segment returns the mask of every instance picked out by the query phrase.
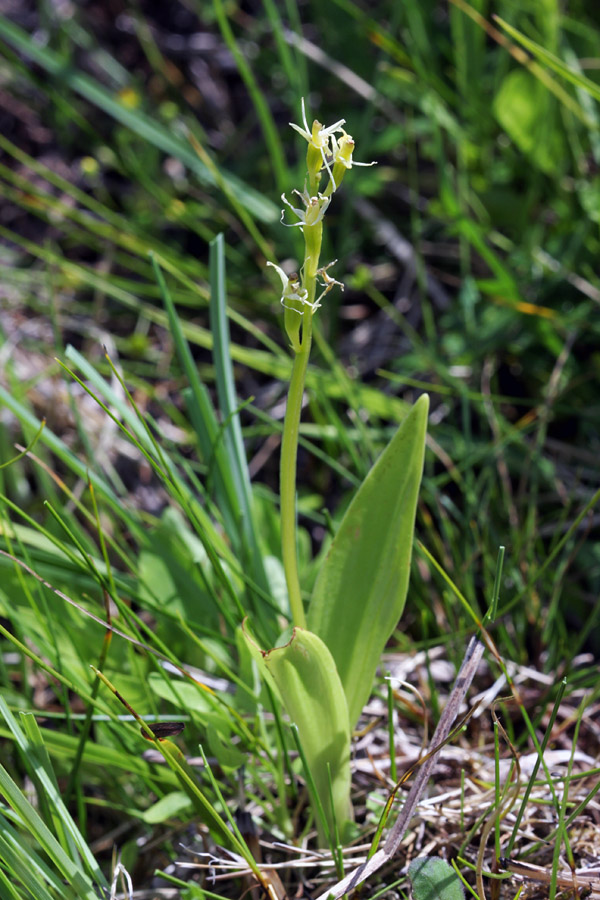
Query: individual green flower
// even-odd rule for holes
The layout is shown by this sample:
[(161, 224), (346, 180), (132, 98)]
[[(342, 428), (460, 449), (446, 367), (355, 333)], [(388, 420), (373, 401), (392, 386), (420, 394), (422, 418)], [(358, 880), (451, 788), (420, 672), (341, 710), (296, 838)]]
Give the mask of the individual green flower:
[(299, 221), (294, 223), (286, 223), (282, 221), (286, 210), (282, 210), (281, 217), (281, 222), (288, 227), (303, 227), (304, 225), (311, 226), (316, 224), (321, 221), (331, 201), (331, 197), (326, 197), (321, 194), (314, 196), (310, 196), (305, 183), (303, 193), (294, 188), (293, 193), (297, 194), (301, 199), (306, 209), (296, 208), (286, 199), (285, 194), (281, 194), (281, 199), (294, 213), (298, 217)]
[(333, 169), (332, 180), (334, 183), (334, 191), (336, 183), (339, 186), (346, 170), (356, 166), (368, 167), (376, 164), (376, 162), (364, 163), (353, 160), (352, 156), (355, 146), (355, 142), (351, 135), (342, 128), (342, 134), (338, 141), (333, 134), (330, 136), (331, 144), (331, 152), (333, 160)]
[(280, 276), (282, 283), (282, 294), (280, 299), (281, 303), (284, 307), (302, 315), (304, 311), (304, 305), (313, 306), (308, 301), (308, 294), (306, 289), (301, 287), (299, 277), (297, 273), (292, 273), (288, 277), (281, 267), (267, 260), (266, 265), (274, 268)]
[(325, 127), (315, 118), (311, 129), (309, 129), (305, 110), (304, 97), (301, 102), (304, 128), (292, 123), (288, 124), (308, 141), (307, 165), (311, 190), (316, 187), (320, 170), (324, 165), (333, 183), (332, 192), (336, 187), (327, 157), (330, 151), (329, 140), (337, 132), (342, 131), (346, 120), (340, 119), (332, 125)]
[(308, 291), (301, 286), (299, 277), (297, 273), (293, 273), (288, 276), (280, 266), (268, 261), (267, 266), (273, 267), (280, 276), (282, 283), (282, 293), (280, 301), (284, 309), (284, 323), (285, 329), (295, 353), (299, 353), (301, 349), (300, 330), (306, 307), (310, 307), (312, 316), (313, 305), (308, 299)]

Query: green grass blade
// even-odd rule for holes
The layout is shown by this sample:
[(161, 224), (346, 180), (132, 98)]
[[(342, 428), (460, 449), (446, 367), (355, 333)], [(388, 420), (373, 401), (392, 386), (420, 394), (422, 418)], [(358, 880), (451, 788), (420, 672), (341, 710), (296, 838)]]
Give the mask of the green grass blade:
[(51, 769), (48, 757), (42, 741), (41, 735), (31, 714), (23, 714), (30, 720), (25, 731), (21, 729), (2, 696), (0, 696), (0, 712), (18, 745), (23, 757), (32, 768), (32, 774), (42, 790), (45, 798), (52, 810), (54, 816), (60, 820), (59, 833), (63, 831), (70, 846), (77, 850), (77, 855), (73, 854), (71, 859), (83, 862), (91, 877), (99, 884), (105, 883), (102, 873), (88, 846), (63, 803), (54, 774)]
[(208, 393), (198, 374), (198, 370), (183, 332), (183, 328), (161, 270), (153, 254), (152, 261), (157, 282), (160, 289), (179, 361), (187, 377), (189, 385), (188, 406), (193, 425), (206, 463), (209, 468), (209, 477), (214, 477), (217, 502), (223, 516), (229, 536), (237, 545), (239, 523), (241, 519), (240, 494), (236, 484), (234, 475), (229, 465), (218, 422)]
[(223, 439), (241, 508), (240, 511), (246, 522), (249, 522), (251, 501), (250, 492), (250, 483), (239, 415), (239, 405), (237, 400), (234, 376), (230, 353), (230, 341), (227, 317), (227, 309), (224, 240), (221, 233), (210, 244), (210, 284), (211, 290), (210, 313), (210, 323), (214, 341), (213, 352), (219, 408), (223, 423)]
[(210, 319), (214, 342), (213, 350), (219, 406), (223, 422), (225, 447), (227, 455), (228, 467), (232, 474), (241, 519), (239, 526), (243, 539), (244, 548), (250, 560), (253, 578), (264, 590), (268, 591), (268, 583), (253, 520), (252, 495), (240, 420), (230, 349), (230, 339), (227, 315), (224, 240), (222, 235), (218, 235), (210, 245), (210, 278), (211, 288)]
[[(5, 867), (11, 873), (11, 877), (10, 881), (2, 868), (0, 868), (0, 894), (7, 900), (23, 900), (23, 893), (15, 888), (15, 880), (20, 880), (16, 874), (15, 866), (10, 858), (10, 852), (5, 840), (5, 829), (0, 817), (0, 855), (1, 865)], [(46, 900), (46, 896), (51, 896), (44, 893), (38, 893), (36, 885), (36, 893), (30, 893), (30, 896), (40, 900)], [(15, 841), (16, 846), (20, 846), (19, 842)], [(28, 865), (29, 872), (31, 871)]]
[[(22, 884), (32, 900), (54, 900), (59, 897), (63, 900), (76, 900), (76, 895), (46, 864), (32, 848), (27, 848), (22, 836), (7, 822), (4, 816), (0, 814), (0, 864), (9, 873), (13, 885), (17, 883)], [(11, 891), (0, 895), (6, 899), (14, 897), (18, 900), (23, 900), (23, 894), (11, 887)], [(48, 891), (47, 884), (52, 888), (52, 892)]]
[[(97, 900), (97, 895), (92, 884), (82, 870), (80, 861), (76, 862), (70, 859), (54, 836), (43, 822), (36, 810), (29, 803), (22, 792), (8, 774), (4, 767), (0, 766), (0, 787), (7, 803), (17, 814), (23, 827), (40, 846), (54, 863), (61, 874), (75, 890), (77, 896), (83, 900)], [(107, 883), (99, 869), (98, 884), (107, 887)]]

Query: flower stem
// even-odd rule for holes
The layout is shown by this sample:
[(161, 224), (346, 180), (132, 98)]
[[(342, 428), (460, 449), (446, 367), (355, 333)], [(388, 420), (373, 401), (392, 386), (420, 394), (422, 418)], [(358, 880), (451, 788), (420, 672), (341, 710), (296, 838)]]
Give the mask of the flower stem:
[(299, 627), (306, 628), (306, 622), (299, 583), (296, 538), (296, 483), (297, 453), (300, 421), (305, 380), (312, 339), (312, 324), (311, 317), (308, 313), (303, 320), (301, 349), (295, 354), (287, 401), (283, 432), (280, 465), (280, 497), (281, 521), (282, 557), (293, 624)]
[(305, 242), (305, 258), (303, 270), (303, 286), (306, 290), (308, 303), (302, 318), (302, 330), (299, 345), (294, 347), (294, 360), (288, 395), (283, 431), (280, 464), (280, 494), (282, 557), (293, 624), (298, 627), (306, 628), (306, 623), (300, 587), (298, 571), (296, 530), (296, 487), (297, 453), (303, 394), (312, 340), (312, 305), (315, 299), (318, 267), (322, 238), (322, 221), (311, 225), (305, 225), (303, 231)]

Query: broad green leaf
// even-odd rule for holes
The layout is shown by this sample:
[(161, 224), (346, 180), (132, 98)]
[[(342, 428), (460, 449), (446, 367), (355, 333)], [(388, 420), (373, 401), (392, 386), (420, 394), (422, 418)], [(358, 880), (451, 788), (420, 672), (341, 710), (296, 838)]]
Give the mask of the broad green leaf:
[[(212, 716), (217, 721), (221, 716), (215, 709), (215, 705), (209, 701), (208, 694), (204, 693), (199, 687), (189, 681), (175, 680), (166, 680), (160, 673), (151, 673), (146, 680), (148, 688), (156, 695), (166, 700), (174, 706), (187, 712), (191, 710), (200, 717), (202, 721), (206, 721)], [(223, 721), (227, 722), (226, 714), (223, 714)]]
[(346, 512), (316, 580), (308, 615), (308, 627), (323, 640), (333, 656), (347, 699), (351, 728), (355, 725), (372, 689), (376, 669), (382, 652), (403, 612), (408, 586), (417, 500), (422, 474), (429, 398), (424, 394), (407, 415), (392, 440), (371, 469)]
[(228, 775), (241, 769), (247, 761), (247, 754), (238, 748), (232, 743), (230, 730), (226, 735), (221, 734), (220, 730), (209, 725), (206, 730), (209, 750), (216, 759), (223, 772)]
[(201, 621), (207, 628), (215, 628), (218, 622), (218, 611), (205, 585), (211, 578), (210, 564), (203, 544), (188, 526), (180, 512), (174, 507), (167, 507), (147, 540), (147, 547), (141, 551), (139, 558), (139, 596), (143, 602), (149, 600), (174, 614), (189, 620)]
[(495, 98), (493, 106), (496, 117), (501, 126), (518, 147), (525, 153), (538, 168), (547, 173), (561, 172), (565, 151), (564, 143), (557, 125), (557, 118), (555, 114), (555, 102), (544, 85), (526, 70), (517, 69), (512, 71), (505, 77)]
[(156, 824), (161, 823), (170, 818), (180, 817), (182, 813), (189, 810), (191, 806), (190, 799), (186, 793), (182, 791), (174, 791), (164, 796), (140, 815), (141, 819), (149, 824)]
[(445, 861), (439, 858), (431, 857), (414, 859), (409, 867), (408, 874), (412, 885), (414, 900), (464, 900), (464, 888), (455, 870)]
[(244, 633), (263, 674), (275, 686), (289, 716), (298, 728), (299, 738), (332, 834), (333, 821), (329, 799), (330, 795), (328, 765), (330, 770), (335, 818), (339, 829), (351, 818), (350, 791), (350, 730), (346, 697), (331, 653), (319, 637), (307, 630), (295, 628), (287, 645), (266, 651), (258, 649), (245, 631)]

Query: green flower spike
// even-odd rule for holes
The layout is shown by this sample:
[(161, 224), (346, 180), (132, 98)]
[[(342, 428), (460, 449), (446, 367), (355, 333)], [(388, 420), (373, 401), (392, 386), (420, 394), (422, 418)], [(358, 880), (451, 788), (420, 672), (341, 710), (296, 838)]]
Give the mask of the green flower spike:
[[(303, 191), (293, 190), (302, 203), (296, 208), (282, 194), (282, 200), (297, 219), (292, 224), (284, 223), (285, 208), (282, 212), (282, 224), (301, 229), (304, 240), (304, 256), (299, 278), (289, 278), (278, 268), (283, 285), (284, 325), (294, 353), (282, 438), (280, 475), (282, 557), (293, 623), (305, 629), (306, 621), (299, 579), (296, 549), (296, 480), (297, 450), (304, 389), (312, 340), (313, 316), (325, 295), (335, 286), (344, 287), (326, 272), (334, 264), (320, 265), (324, 218), (333, 194), (348, 168), (362, 163), (353, 163), (354, 140), (344, 129), (344, 118), (325, 128), (317, 119), (309, 129), (304, 101), (302, 100), (303, 127), (289, 123), (308, 143), (306, 176)], [(318, 189), (323, 168), (328, 172), (329, 180), (324, 191)]]

